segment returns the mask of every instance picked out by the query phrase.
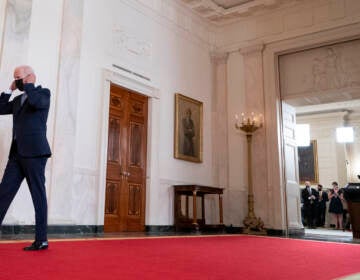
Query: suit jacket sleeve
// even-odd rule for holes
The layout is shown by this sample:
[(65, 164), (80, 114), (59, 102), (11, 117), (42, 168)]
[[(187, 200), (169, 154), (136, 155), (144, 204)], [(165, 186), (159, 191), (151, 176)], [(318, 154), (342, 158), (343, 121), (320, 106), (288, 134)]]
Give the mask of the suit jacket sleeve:
[(11, 96), (11, 94), (2, 93), (0, 97), (0, 115), (11, 114), (12, 114), (13, 110), (13, 101), (8, 102)]
[(301, 190), (303, 191), (301, 192), (303, 203), (307, 203), (308, 201), (309, 194), (306, 188)]
[(313, 188), (312, 192), (315, 197), (316, 197), (316, 202), (319, 198), (319, 192), (314, 189)]
[(323, 192), (323, 200), (326, 202), (329, 200), (328, 195), (326, 192)]
[(50, 92), (47, 88), (35, 87), (34, 84), (25, 84), (24, 87), (25, 91), (27, 95), (29, 105), (37, 109), (45, 109), (49, 107), (50, 105)]

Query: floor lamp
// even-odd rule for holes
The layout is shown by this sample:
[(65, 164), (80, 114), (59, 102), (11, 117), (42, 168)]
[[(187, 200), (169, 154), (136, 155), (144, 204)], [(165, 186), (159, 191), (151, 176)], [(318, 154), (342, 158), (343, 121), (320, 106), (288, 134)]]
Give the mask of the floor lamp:
[(246, 116), (242, 112), (240, 120), (237, 114), (236, 117), (236, 121), (235, 128), (244, 132), (245, 132), (247, 140), (248, 156), (247, 158), (248, 162), (248, 213), (243, 222), (245, 227), (243, 231), (245, 233), (252, 233), (253, 230), (257, 233), (264, 234), (267, 232), (264, 229), (264, 224), (260, 217), (256, 217), (254, 210), (254, 197), (252, 181), (252, 137), (253, 133), (263, 126), (263, 120), (262, 115), (256, 115), (251, 112), (250, 116)]

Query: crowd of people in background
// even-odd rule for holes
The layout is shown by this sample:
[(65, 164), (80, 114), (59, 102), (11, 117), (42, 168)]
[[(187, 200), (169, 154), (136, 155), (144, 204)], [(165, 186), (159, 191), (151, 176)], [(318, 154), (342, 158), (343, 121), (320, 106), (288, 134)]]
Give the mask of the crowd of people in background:
[(305, 181), (305, 188), (301, 192), (303, 224), (309, 228), (325, 227), (326, 223), (326, 218), (327, 204), (330, 220), (328, 223), (331, 228), (342, 230), (350, 230), (351, 226), (348, 211), (347, 202), (345, 198), (343, 189), (339, 187), (337, 182), (332, 182), (332, 188), (325, 190), (321, 184), (318, 184), (316, 189), (312, 187), (310, 181)]

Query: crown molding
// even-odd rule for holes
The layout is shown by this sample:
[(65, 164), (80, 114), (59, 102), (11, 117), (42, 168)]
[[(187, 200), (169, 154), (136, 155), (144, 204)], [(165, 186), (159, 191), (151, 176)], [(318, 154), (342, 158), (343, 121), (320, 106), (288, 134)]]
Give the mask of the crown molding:
[(239, 51), (242, 55), (247, 55), (253, 53), (261, 53), (263, 50), (265, 46), (263, 43), (256, 43), (256, 44), (240, 48)]
[(229, 54), (228, 52), (211, 52), (210, 55), (212, 62), (216, 64), (226, 64), (228, 60)]
[(229, 8), (225, 8), (218, 4), (212, 0), (179, 0), (182, 2), (199, 15), (204, 18), (217, 25), (223, 25), (237, 20), (246, 17), (254, 15), (262, 14), (270, 10), (272, 10), (284, 5), (288, 5), (294, 3), (305, 0), (255, 0), (239, 4)]
[(215, 48), (216, 37), (215, 33), (216, 27), (208, 21), (196, 15), (181, 3), (178, 2), (181, 0), (120, 0), (124, 3), (164, 26), (200, 44), (209, 48)]

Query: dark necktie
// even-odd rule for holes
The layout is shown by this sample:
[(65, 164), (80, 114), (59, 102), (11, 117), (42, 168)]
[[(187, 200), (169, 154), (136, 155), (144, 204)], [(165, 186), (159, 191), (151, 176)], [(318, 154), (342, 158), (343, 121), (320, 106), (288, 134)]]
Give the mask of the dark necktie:
[(27, 98), (27, 96), (25, 93), (21, 95), (21, 105), (22, 107), (24, 103)]

